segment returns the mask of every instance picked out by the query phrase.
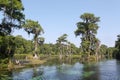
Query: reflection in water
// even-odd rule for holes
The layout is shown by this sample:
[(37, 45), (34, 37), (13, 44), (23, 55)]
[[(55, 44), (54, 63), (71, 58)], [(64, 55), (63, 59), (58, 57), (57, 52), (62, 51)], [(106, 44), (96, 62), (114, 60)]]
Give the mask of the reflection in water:
[(82, 71), (83, 65), (79, 63), (75, 63), (74, 65), (63, 64), (59, 67), (61, 68), (58, 68), (57, 72), (57, 76), (59, 80), (76, 80), (80, 79), (82, 75)]
[(32, 79), (33, 73), (34, 73), (32, 68), (28, 68), (30, 69), (24, 69), (20, 71), (14, 71), (13, 74), (13, 80), (28, 80)]
[(12, 77), (12, 71), (11, 71), (3, 70), (5, 71), (0, 71), (0, 80), (12, 80), (11, 75)]
[[(112, 60), (103, 61), (98, 63), (80, 64), (82, 63), (78, 62), (80, 60), (74, 59), (75, 60), (69, 59), (65, 59), (59, 60), (56, 58), (57, 59), (53, 59), (49, 60), (49, 62), (45, 64), (38, 67), (24, 69), (10, 72), (6, 71), (8, 72), (1, 73), (1, 70), (0, 73), (0, 80), (11, 80), (9, 79), (14, 80), (120, 80), (120, 61)], [(8, 75), (6, 76), (2, 77), (4, 76), (1, 75)]]
[(83, 74), (82, 79), (83, 80), (99, 80), (99, 76), (98, 72), (99, 74), (99, 69), (97, 64), (92, 64), (94, 63), (90, 64), (84, 64), (83, 72), (82, 76)]
[(118, 77), (118, 80), (120, 80), (120, 61), (116, 61), (116, 67), (117, 73), (116, 73)]

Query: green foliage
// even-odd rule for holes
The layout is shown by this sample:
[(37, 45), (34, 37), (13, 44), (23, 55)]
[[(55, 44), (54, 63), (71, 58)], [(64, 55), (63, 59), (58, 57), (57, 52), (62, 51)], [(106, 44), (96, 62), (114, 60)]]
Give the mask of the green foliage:
[(19, 35), (15, 37), (15, 41), (16, 45), (15, 53), (18, 54), (28, 53), (32, 53), (33, 49), (33, 45), (32, 41), (24, 39), (22, 36)]
[(59, 53), (61, 56), (64, 52), (65, 53), (64, 47), (65, 48), (66, 47), (65, 44), (67, 41), (67, 34), (63, 34), (62, 36), (58, 37), (58, 40), (56, 40)]
[[(43, 38), (38, 38), (40, 34), (40, 35), (45, 32), (44, 31), (41, 26), (37, 21), (33, 21), (33, 20), (27, 20), (25, 21), (25, 24), (23, 24), (23, 26), (25, 30), (26, 31), (28, 32), (29, 35), (31, 33), (31, 34), (34, 34), (34, 38), (33, 39), (34, 39), (35, 49), (34, 51), (35, 51), (35, 53), (37, 53), (37, 48), (38, 48), (38, 42), (43, 42), (44, 40)], [(39, 41), (38, 40), (39, 40)], [(40, 41), (41, 40), (41, 41)]]
[(113, 58), (115, 54), (116, 48), (113, 47), (109, 47), (107, 50), (107, 54), (106, 52), (107, 58)]
[(45, 39), (44, 37), (38, 37), (38, 44), (42, 45), (44, 43)]
[(99, 53), (105, 55), (106, 55), (107, 51), (107, 47), (108, 48), (106, 45), (102, 44), (100, 47)]
[(13, 56), (15, 51), (15, 40), (14, 42), (15, 38), (16, 37), (10, 36), (6, 36), (4, 37), (0, 36), (2, 37), (0, 41), (1, 41), (0, 46), (0, 58), (4, 58), (2, 59), (6, 58), (10, 57), (9, 58)]
[(9, 59), (7, 58), (3, 58), (5, 59), (1, 58), (0, 61), (0, 70), (7, 68), (8, 66)]
[(63, 34), (63, 35), (59, 37), (57, 41), (58, 43), (67, 42), (67, 40), (66, 40), (68, 35), (67, 34)]
[[(23, 23), (23, 27), (26, 29), (24, 30), (28, 32), (29, 35), (31, 33), (35, 35), (40, 35), (41, 33), (45, 33), (44, 32), (41, 26), (38, 22), (39, 21), (27, 20), (26, 20), (24, 25)], [(35, 36), (34, 35), (34, 37), (35, 37)]]
[(116, 56), (114, 56), (118, 59), (120, 59), (120, 35), (116, 36), (118, 37), (116, 42), (115, 43), (115, 48), (118, 50), (115, 50), (115, 52)]
[(1, 36), (5, 35), (10, 34), (12, 30), (12, 28), (20, 28), (22, 23), (24, 22), (24, 17), (23, 10), (24, 10), (21, 0), (0, 0), (0, 10), (2, 14), (3, 12), (3, 18), (0, 24), (0, 35), (3, 35)]
[(0, 80), (13, 80), (11, 76), (12, 76), (12, 71), (4, 70), (5, 71), (0, 71)]
[[(86, 53), (90, 53), (92, 54), (95, 53), (93, 54), (97, 53), (97, 50), (99, 46), (99, 40), (95, 37), (97, 33), (97, 31), (99, 27), (97, 23), (97, 22), (101, 21), (99, 19), (99, 17), (95, 17), (94, 14), (88, 13), (85, 13), (79, 17), (83, 20), (82, 22), (78, 22), (77, 25), (77, 30), (75, 31), (75, 35), (78, 36), (80, 35), (81, 37), (81, 47), (83, 52)], [(88, 55), (89, 57), (89, 54)]]
[(0, 59), (0, 64), (7, 64), (9, 60), (7, 59), (9, 58), (4, 58), (6, 59)]
[(15, 53), (14, 58), (18, 60), (22, 59), (26, 59), (26, 56), (29, 54), (16, 54)]
[(55, 52), (60, 55), (66, 55), (67, 56), (73, 54), (79, 54), (79, 49), (72, 43), (67, 40), (67, 36), (69, 35), (66, 34), (64, 34), (59, 37), (58, 38), (56, 41), (57, 42), (55, 46), (56, 47), (58, 48), (54, 50), (57, 50), (52, 52)]
[(99, 51), (99, 55), (100, 55), (104, 58), (115, 58), (116, 56), (116, 52), (117, 54), (118, 49), (114, 47), (107, 47), (106, 45), (102, 44), (100, 47)]
[(41, 55), (42, 54), (48, 55), (52, 54), (52, 48), (50, 44), (43, 44), (43, 45), (39, 47), (39, 51)]
[(11, 36), (10, 35), (11, 31), (12, 33), (13, 28), (21, 28), (21, 24), (25, 23), (24, 22), (24, 17), (25, 17), (23, 13), (24, 8), (22, 4), (21, 0), (0, 0), (0, 13), (1, 13), (4, 15), (1, 17), (2, 19), (0, 23), (0, 58), (2, 59), (9, 58), (9, 59), (13, 57), (14, 53), (15, 53), (16, 45), (17, 42), (15, 42), (15, 37)]
[(1, 36), (0, 37), (0, 59), (11, 58), (12, 58), (14, 54), (25, 54), (32, 53), (34, 48), (33, 45), (32, 41), (24, 39), (23, 37), (22, 39), (22, 35), (21, 37), (20, 35), (15, 37), (11, 36), (3, 36), (5, 37)]
[[(38, 47), (39, 52), (38, 50), (39, 55), (40, 54), (47, 55), (56, 55), (60, 54), (60, 52), (59, 47), (57, 43), (55, 44), (49, 43), (51, 44), (43, 44), (43, 45)], [(66, 55), (75, 54), (79, 54), (80, 51), (79, 48), (77, 48), (74, 44), (70, 43), (70, 44), (67, 48), (65, 44), (64, 46), (63, 53), (61, 54)]]
[(84, 72), (82, 76), (85, 78), (89, 77), (95, 73), (94, 71), (90, 71), (88, 72)]

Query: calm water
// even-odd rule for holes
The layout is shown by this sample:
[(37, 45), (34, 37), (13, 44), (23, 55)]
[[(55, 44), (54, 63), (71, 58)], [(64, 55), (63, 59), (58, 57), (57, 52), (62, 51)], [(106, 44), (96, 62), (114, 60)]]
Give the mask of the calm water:
[(64, 59), (60, 60), (56, 59), (51, 59), (53, 60), (49, 60), (46, 64), (31, 68), (28, 68), (17, 70), (7, 72), (9, 71), (1, 71), (0, 74), (0, 80), (120, 80), (120, 62), (113, 59), (114, 60), (107, 60), (96, 63), (91, 63), (83, 64), (78, 61), (80, 60), (72, 59)]

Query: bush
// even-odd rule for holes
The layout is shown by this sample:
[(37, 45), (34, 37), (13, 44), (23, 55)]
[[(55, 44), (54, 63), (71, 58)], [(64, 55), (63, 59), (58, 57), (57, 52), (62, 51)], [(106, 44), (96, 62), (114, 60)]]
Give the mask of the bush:
[(9, 62), (8, 58), (4, 58), (6, 59), (1, 59), (0, 62), (0, 64), (8, 64)]
[(26, 59), (27, 54), (15, 54), (14, 57), (16, 59)]
[(98, 56), (93, 55), (89, 57), (89, 61), (96, 61), (96, 57)]
[(14, 57), (16, 59), (27, 59), (25, 58), (29, 59), (33, 59), (33, 55), (31, 54), (15, 54)]

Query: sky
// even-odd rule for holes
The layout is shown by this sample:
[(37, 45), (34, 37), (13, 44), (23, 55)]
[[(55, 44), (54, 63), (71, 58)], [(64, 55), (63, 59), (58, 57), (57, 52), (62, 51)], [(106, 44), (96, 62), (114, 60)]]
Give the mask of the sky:
[[(83, 20), (80, 19), (80, 15), (81, 15), (84, 13), (93, 13), (95, 16), (100, 17), (100, 22), (98, 23), (99, 27), (97, 35), (96, 34), (97, 38), (101, 41), (101, 44), (104, 44), (110, 47), (113, 47), (117, 39), (117, 35), (120, 34), (120, 0), (22, 0), (25, 9), (24, 13), (26, 17), (26, 19), (31, 19), (39, 22), (43, 29), (44, 29), (45, 33), (42, 35), (41, 36), (45, 38), (45, 43), (55, 43), (58, 37), (62, 35), (63, 34), (68, 34), (68, 40), (73, 43), (77, 46), (79, 47), (80, 45), (80, 39), (79, 35), (77, 38), (74, 34), (74, 32), (77, 28), (76, 23)], [(33, 36), (28, 36), (28, 35), (25, 31), (21, 30), (15, 30), (13, 33), (13, 35), (21, 35), (25, 38), (28, 39), (32, 39)]]

